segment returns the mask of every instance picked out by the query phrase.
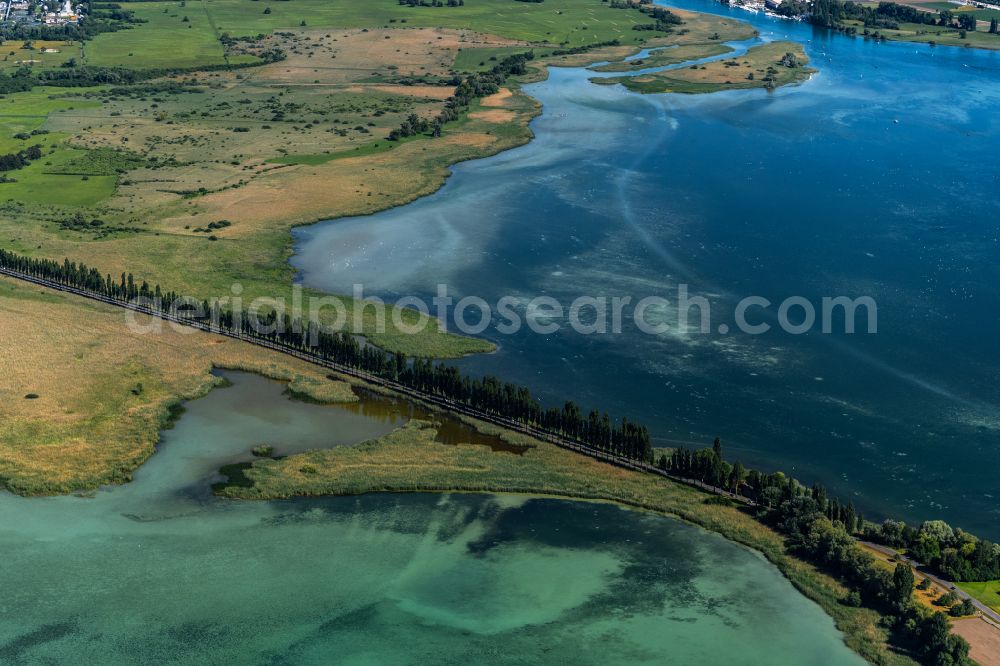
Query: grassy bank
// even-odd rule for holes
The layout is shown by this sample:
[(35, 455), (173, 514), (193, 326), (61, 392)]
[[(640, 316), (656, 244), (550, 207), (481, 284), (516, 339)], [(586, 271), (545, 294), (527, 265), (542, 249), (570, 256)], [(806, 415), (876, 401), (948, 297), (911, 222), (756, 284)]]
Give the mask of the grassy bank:
[(242, 472), (248, 485), (226, 487), (219, 492), (230, 498), (266, 499), (308, 495), (346, 495), (385, 491), (451, 491), (513, 492), (610, 501), (675, 516), (704, 527), (760, 551), (783, 572), (799, 590), (822, 606), (834, 619), (850, 647), (875, 664), (909, 664), (913, 662), (889, 649), (877, 612), (845, 606), (841, 602), (847, 591), (835, 580), (786, 552), (783, 538), (736, 507), (694, 489), (657, 477), (616, 468), (557, 448), (549, 444), (479, 423), (482, 432), (497, 433), (512, 443), (532, 446), (523, 456), (493, 452), (483, 446), (445, 446), (435, 441), (434, 425), (412, 420), (406, 427), (359, 446), (309, 452), (278, 460), (258, 460)]
[(984, 582), (966, 582), (958, 583), (958, 586), (967, 593), (994, 610), (1000, 613), (1000, 581), (988, 581)]
[[(1000, 50), (1000, 35), (989, 33), (981, 29), (973, 32), (967, 32), (952, 27), (902, 22), (897, 29), (879, 28), (868, 28), (871, 37), (877, 37), (891, 41), (898, 41), (920, 43), (932, 43), (937, 45), (994, 50)], [(844, 26), (856, 29), (861, 37), (864, 32), (865, 28), (861, 21), (843, 21)], [(952, 11), (958, 10), (959, 6), (951, 5)]]

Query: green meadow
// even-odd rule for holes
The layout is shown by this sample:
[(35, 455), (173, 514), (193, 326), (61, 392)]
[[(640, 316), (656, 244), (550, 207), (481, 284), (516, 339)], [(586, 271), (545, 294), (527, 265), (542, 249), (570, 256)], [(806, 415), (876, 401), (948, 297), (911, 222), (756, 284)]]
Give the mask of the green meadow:
[(1000, 11), (991, 9), (982, 9), (967, 5), (957, 5), (953, 3), (945, 2), (936, 2), (932, 3), (922, 3), (919, 7), (941, 11), (947, 10), (957, 14), (971, 13), (979, 20), (988, 21), (993, 18), (1000, 18)]
[(92, 206), (111, 196), (115, 191), (116, 176), (86, 176), (55, 173), (73, 161), (84, 156), (87, 152), (69, 147), (65, 142), (67, 135), (60, 132), (47, 132), (41, 128), (52, 113), (98, 107), (98, 103), (65, 96), (68, 90), (61, 88), (36, 88), (32, 91), (0, 97), (0, 154), (15, 153), (38, 144), (44, 156), (24, 168), (4, 174), (15, 182), (0, 183), (0, 201), (13, 201), (31, 204), (53, 204), (67, 206)]
[[(276, 30), (297, 28), (427, 27), (466, 29), (518, 40), (572, 46), (579, 46), (617, 39), (625, 43), (640, 43), (650, 34), (633, 30), (632, 25), (651, 22), (648, 18), (633, 10), (612, 9), (609, 4), (596, 0), (547, 0), (543, 3), (517, 2), (510, 0), (477, 0), (462, 7), (403, 7), (395, 0), (367, 0), (363, 2), (333, 3), (326, 0), (184, 0), (121, 3), (122, 7), (146, 22), (127, 30), (103, 34), (85, 44), (86, 63), (101, 66), (122, 65), (134, 68), (181, 68), (225, 64), (226, 56), (218, 37), (225, 33), (235, 36), (267, 34)], [(230, 62), (252, 61), (251, 57), (241, 56)]]
[(165, 68), (187, 68), (226, 64), (224, 49), (218, 38), (222, 34), (214, 28), (209, 8), (219, 2), (195, 0), (191, 2), (154, 2), (122, 3), (123, 8), (135, 13), (136, 17), (147, 22), (129, 29), (102, 34), (84, 44), (85, 63), (96, 66), (124, 66), (136, 69)]
[(977, 9), (969, 8), (961, 10), (963, 14), (967, 12), (975, 16), (979, 21), (988, 21), (994, 18), (1000, 19), (1000, 10), (990, 9)]
[(33, 40), (29, 42), (12, 40), (0, 46), (0, 71), (10, 72), (25, 66), (38, 69), (57, 67), (73, 58), (79, 60), (83, 57), (79, 42)]
[(977, 582), (966, 582), (958, 583), (958, 586), (967, 593), (994, 610), (1000, 613), (1000, 579), (995, 581)]

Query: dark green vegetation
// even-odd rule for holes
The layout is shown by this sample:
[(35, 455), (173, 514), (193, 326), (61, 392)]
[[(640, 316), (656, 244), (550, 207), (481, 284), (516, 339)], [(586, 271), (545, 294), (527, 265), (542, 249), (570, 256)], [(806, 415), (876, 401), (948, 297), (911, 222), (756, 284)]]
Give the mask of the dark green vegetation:
[[(846, 20), (861, 21), (865, 28), (879, 28), (898, 29), (901, 23), (915, 23), (959, 28), (973, 31), (977, 28), (975, 18), (967, 14), (956, 15), (951, 10), (942, 10), (937, 16), (933, 13), (921, 11), (911, 6), (890, 2), (880, 2), (875, 8), (857, 3), (838, 0), (817, 0), (810, 16), (810, 22), (816, 25), (835, 28), (841, 27)], [(794, 0), (784, 0), (778, 13), (793, 14), (798, 10)]]
[(133, 169), (155, 165), (156, 161), (147, 159), (139, 153), (123, 149), (99, 148), (87, 151), (82, 155), (54, 168), (48, 169), (47, 173), (77, 175), (96, 175), (111, 176), (121, 174)]
[(15, 153), (0, 155), (0, 172), (12, 171), (23, 168), (29, 165), (32, 161), (40, 159), (42, 156), (41, 148), (37, 144)]
[(996, 49), (1000, 48), (1000, 40), (996, 36), (996, 26), (992, 25), (988, 31), (978, 31), (977, 19), (996, 18), (990, 15), (977, 16), (976, 12), (962, 11), (955, 5), (933, 5), (941, 11), (936, 13), (893, 2), (879, 2), (876, 6), (843, 0), (818, 0), (814, 3), (808, 4), (799, 0), (783, 0), (776, 12), (788, 16), (799, 16), (808, 14), (808, 20), (815, 25), (833, 29), (852, 35), (862, 34), (873, 38), (928, 42)]
[(482, 98), (499, 92), (501, 86), (512, 76), (522, 76), (528, 73), (527, 65), (534, 57), (532, 53), (522, 53), (506, 57), (487, 72), (474, 73), (457, 81), (454, 93), (446, 102), (443, 110), (432, 120), (423, 119), (412, 113), (400, 127), (389, 133), (388, 140), (393, 141), (429, 132), (433, 137), (441, 137), (443, 127), (446, 123), (456, 121), (475, 99)]
[(654, 19), (654, 23), (645, 23), (634, 25), (632, 30), (646, 31), (671, 32), (683, 22), (678, 15), (666, 8), (652, 5), (648, 0), (612, 0), (611, 6), (615, 8), (628, 9), (637, 9)]
[(869, 540), (907, 551), (908, 555), (950, 580), (980, 582), (1000, 579), (1000, 545), (976, 537), (960, 529), (955, 529), (943, 521), (937, 520), (924, 522), (918, 529), (901, 522), (888, 520), (878, 526), (868, 526), (864, 534)]
[(274, 452), (274, 447), (267, 445), (260, 445), (252, 448), (252, 453), (254, 457), (268, 458), (272, 456)]
[[(756, 518), (787, 536), (790, 550), (834, 575), (854, 590), (843, 603), (857, 605), (863, 602), (878, 609), (891, 627), (896, 640), (905, 645), (925, 663), (941, 666), (968, 664), (969, 645), (963, 638), (951, 634), (947, 618), (943, 612), (931, 613), (913, 600), (914, 580), (909, 564), (899, 564), (891, 575), (857, 545), (856, 536), (881, 529), (864, 521), (854, 508), (829, 497), (821, 486), (806, 487), (780, 472), (770, 474), (745, 470), (739, 462), (731, 465), (722, 459), (720, 443), (717, 439), (713, 448), (697, 451), (678, 449), (669, 456), (663, 455), (658, 462), (662, 468), (675, 475), (698, 480), (754, 500)], [(944, 530), (937, 530), (939, 521), (925, 523), (931, 532), (944, 534)], [(989, 551), (995, 547), (987, 542), (979, 542)]]
[(372, 142), (353, 149), (326, 153), (285, 155), (269, 160), (270, 163), (290, 165), (294, 164), (317, 165), (324, 164), (334, 160), (357, 157), (374, 155), (392, 150), (399, 142), (400, 138), (393, 142), (386, 140)]
[(523, 47), (504, 46), (501, 47), (462, 48), (458, 50), (455, 60), (455, 69), (463, 72), (486, 71), (493, 68), (502, 58), (524, 50)]

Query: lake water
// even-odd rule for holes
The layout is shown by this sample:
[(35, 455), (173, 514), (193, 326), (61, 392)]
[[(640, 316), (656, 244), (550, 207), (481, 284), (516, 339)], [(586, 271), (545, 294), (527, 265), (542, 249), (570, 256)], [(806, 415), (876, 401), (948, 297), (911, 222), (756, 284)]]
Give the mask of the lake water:
[[(331, 221), (298, 231), (295, 265), (308, 285), (343, 294), (362, 282), (368, 295), (430, 297), (443, 282), (455, 296), (476, 295), (492, 304), (510, 294), (520, 305), (541, 294), (568, 304), (579, 296), (663, 296), (675, 301), (679, 284), (712, 302), (711, 334), (675, 327), (653, 336), (626, 325), (623, 335), (581, 335), (564, 326), (557, 333), (502, 335), (492, 326), (482, 334), (501, 345), (498, 353), (462, 360), (465, 369), (526, 383), (546, 401), (573, 400), (645, 421), (659, 444), (706, 444), (721, 435), (729, 457), (824, 483), (873, 517), (943, 518), (984, 536), (1000, 539), (1000, 504), (996, 499), (996, 469), (1000, 469), (997, 323), (1000, 310), (1000, 122), (1000, 54), (966, 49), (864, 41), (743, 12), (703, 0), (685, 0), (674, 5), (752, 21), (765, 40), (790, 38), (803, 43), (819, 74), (799, 87), (699, 95), (641, 95), (590, 83), (585, 69), (553, 69), (547, 81), (526, 87), (544, 106), (533, 143), (489, 159), (460, 164), (442, 191), (409, 205), (370, 217)], [(734, 327), (734, 305), (745, 296), (763, 296), (775, 304), (768, 316), (756, 309), (750, 320), (774, 323), (776, 303), (801, 295), (819, 310), (822, 297), (872, 296), (878, 304), (878, 333), (792, 335), (776, 329), (764, 335), (717, 332), (719, 323)]]
[(843, 643), (830, 618), (803, 597), (759, 555), (678, 521), (601, 504), (483, 495), (385, 495), (276, 502), (238, 502), (215, 499), (206, 492), (219, 465), (249, 458), (249, 449), (266, 441), (282, 453), (318, 446), (349, 445), (399, 425), (387, 416), (288, 401), (280, 384), (236, 372), (233, 385), (192, 403), (132, 483), (83, 497), (24, 498), (0, 494), (2, 565), (0, 569), (0, 663), (200, 664), (211, 663), (274, 664), (662, 663), (667, 657), (685, 664), (777, 663), (863, 664)]

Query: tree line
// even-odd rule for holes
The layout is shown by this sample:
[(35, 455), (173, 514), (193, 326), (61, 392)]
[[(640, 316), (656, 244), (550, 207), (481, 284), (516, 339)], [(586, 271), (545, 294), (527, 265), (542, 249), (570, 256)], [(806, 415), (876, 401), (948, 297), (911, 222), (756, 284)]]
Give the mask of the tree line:
[(527, 65), (534, 57), (533, 51), (511, 55), (504, 58), (488, 71), (471, 74), (463, 78), (453, 79), (451, 83), (456, 86), (453, 95), (445, 102), (445, 106), (436, 118), (429, 120), (411, 113), (400, 127), (391, 131), (387, 138), (392, 141), (420, 134), (430, 133), (434, 137), (440, 136), (444, 124), (459, 118), (463, 109), (467, 108), (473, 100), (497, 93), (509, 77), (527, 74)]
[[(986, 581), (1000, 579), (1000, 545), (975, 536), (940, 520), (926, 521), (916, 528), (900, 521), (886, 520), (879, 524), (867, 521), (852, 503), (844, 504), (829, 496), (821, 486), (814, 486), (811, 493), (822, 514), (832, 522), (842, 524), (848, 533), (898, 549), (903, 549), (914, 559), (945, 578), (956, 581)], [(771, 509), (794, 497), (791, 490), (796, 486), (781, 472), (770, 474), (745, 469), (741, 463), (730, 464), (723, 460), (716, 445), (711, 449), (696, 451), (680, 448), (660, 457), (656, 464), (662, 469), (675, 475), (697, 480), (747, 498), (766, 509)]]
[(1000, 545), (976, 537), (941, 520), (926, 521), (916, 528), (899, 521), (887, 520), (881, 524), (868, 526), (864, 532), (867, 539), (900, 549), (905, 549), (908, 555), (948, 579), (958, 581), (984, 581), (1000, 579)]
[[(855, 607), (864, 603), (879, 610), (889, 621), (895, 639), (906, 644), (922, 662), (936, 666), (963, 666), (971, 663), (968, 657), (969, 645), (963, 638), (951, 634), (948, 620), (944, 612), (931, 612), (913, 601), (914, 577), (909, 564), (901, 563), (891, 572), (877, 565), (875, 559), (858, 546), (856, 536), (871, 537), (871, 532), (882, 528), (865, 520), (852, 504), (845, 504), (829, 496), (823, 486), (815, 485), (809, 488), (781, 472), (769, 473), (746, 469), (738, 462), (731, 464), (723, 460), (721, 443), (717, 438), (711, 448), (699, 450), (681, 448), (659, 457), (657, 465), (671, 474), (726, 489), (733, 493), (754, 500), (755, 517), (783, 534), (791, 551), (819, 566), (847, 584), (851, 591), (841, 602)], [(907, 543), (903, 538), (891, 545), (902, 546)], [(962, 612), (968, 610), (968, 604), (957, 604)], [(935, 533), (945, 536), (948, 530), (936, 529)], [(988, 549), (994, 546), (988, 542), (978, 541)]]
[(5, 172), (20, 169), (28, 165), (33, 161), (42, 158), (42, 151), (40, 145), (34, 145), (16, 153), (12, 153), (0, 155), (0, 172)]
[(422, 358), (410, 358), (400, 353), (390, 353), (371, 345), (363, 345), (349, 332), (323, 332), (315, 322), (306, 322), (283, 315), (283, 321), (273, 309), (255, 319), (222, 308), (218, 301), (196, 303), (173, 292), (134, 278), (131, 273), (123, 273), (116, 279), (87, 266), (66, 260), (61, 262), (26, 257), (0, 249), (0, 266), (122, 301), (141, 300), (154, 309), (210, 325), (214, 329), (274, 342), (290, 349), (308, 352), (326, 360), (351, 367), (425, 393), (435, 395), (489, 414), (503, 417), (528, 426), (536, 427), (600, 450), (641, 462), (652, 463), (652, 449), (648, 428), (624, 418), (614, 420), (608, 414), (592, 410), (585, 414), (574, 402), (568, 401), (560, 408), (542, 406), (526, 387), (503, 381), (494, 376), (472, 377), (465, 375), (455, 366)]
[(68, 87), (89, 87), (102, 85), (127, 86), (168, 76), (196, 72), (205, 72), (251, 68), (284, 59), (285, 55), (280, 49), (273, 49), (262, 54), (259, 61), (229, 64), (205, 65), (188, 68), (166, 68), (137, 70), (124, 67), (71, 66), (37, 71), (27, 66), (22, 66), (10, 73), (0, 71), (0, 95), (28, 91), (37, 86)]

